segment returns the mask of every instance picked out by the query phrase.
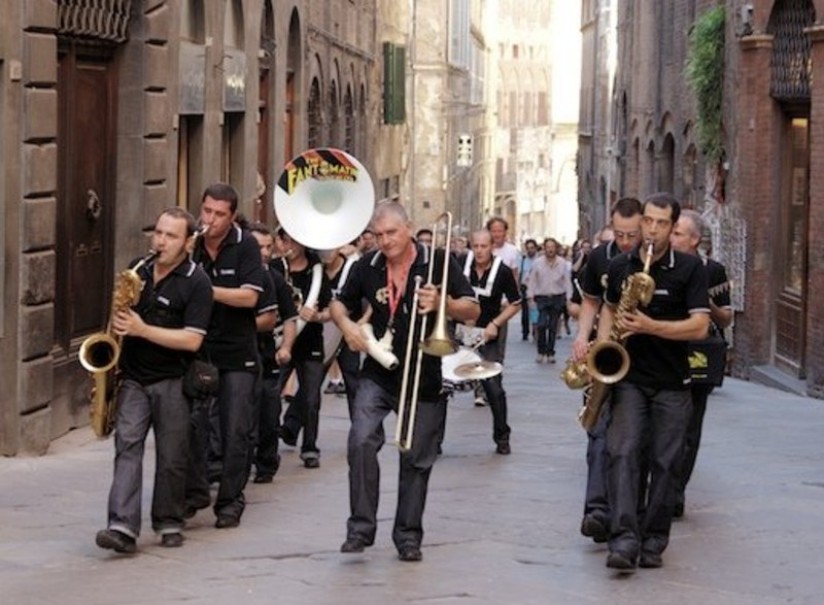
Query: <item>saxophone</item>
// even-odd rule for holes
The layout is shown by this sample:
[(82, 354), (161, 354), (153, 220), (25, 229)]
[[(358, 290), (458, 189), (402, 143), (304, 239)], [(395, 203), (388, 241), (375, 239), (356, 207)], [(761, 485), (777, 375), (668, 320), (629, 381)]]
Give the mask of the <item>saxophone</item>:
[(118, 274), (113, 292), (112, 303), (106, 329), (88, 337), (82, 342), (78, 355), (80, 365), (90, 373), (93, 381), (90, 406), (90, 424), (95, 434), (102, 438), (106, 437), (113, 431), (116, 414), (116, 392), (114, 379), (121, 351), (121, 337), (114, 332), (112, 324), (114, 315), (119, 311), (128, 310), (138, 302), (144, 283), (138, 273), (139, 269), (158, 255), (152, 251), (132, 268), (124, 270)]
[(586, 358), (580, 361), (568, 360), (566, 367), (562, 373), (562, 377), (569, 388), (585, 388), (583, 405), (578, 415), (579, 422), (585, 430), (590, 431), (595, 424), (600, 414), (602, 406), (609, 394), (610, 386), (624, 378), (629, 370), (630, 360), (625, 348), (621, 343), (626, 337), (623, 320), (625, 316), (650, 303), (655, 289), (655, 281), (649, 274), (653, 250), (653, 243), (648, 241), (643, 271), (632, 274), (625, 280), (608, 339), (591, 344)]

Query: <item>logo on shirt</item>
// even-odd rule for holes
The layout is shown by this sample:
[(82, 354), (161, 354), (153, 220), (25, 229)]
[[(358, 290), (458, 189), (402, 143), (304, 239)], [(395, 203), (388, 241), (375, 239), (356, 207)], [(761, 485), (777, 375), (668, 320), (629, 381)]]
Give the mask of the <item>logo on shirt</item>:
[(220, 275), (235, 275), (235, 269), (229, 268), (225, 269), (220, 269), (219, 272)]
[(167, 298), (163, 296), (158, 296), (157, 299), (158, 302), (166, 306), (170, 306), (170, 300)]
[(384, 305), (388, 303), (388, 287), (382, 287), (376, 291), (375, 297), (378, 302)]

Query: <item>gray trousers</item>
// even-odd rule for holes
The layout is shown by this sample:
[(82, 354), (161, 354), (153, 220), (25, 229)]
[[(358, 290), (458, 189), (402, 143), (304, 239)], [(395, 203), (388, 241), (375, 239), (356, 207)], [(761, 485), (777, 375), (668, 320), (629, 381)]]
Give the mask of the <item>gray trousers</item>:
[(183, 525), (184, 499), (187, 465), (189, 425), (189, 404), (182, 392), (181, 378), (164, 380), (145, 387), (131, 380), (125, 380), (119, 390), (116, 422), (114, 474), (108, 501), (108, 527), (136, 538), (141, 530), (141, 504), (145, 440), (151, 426), (155, 434), (156, 465), (151, 515), (153, 529), (160, 534), (179, 532)]
[[(347, 522), (347, 537), (358, 539), (367, 544), (374, 543), (377, 525), (380, 473), (378, 454), (385, 441), (383, 422), (386, 416), (398, 407), (398, 399), (371, 380), (361, 377), (354, 402), (352, 420), (348, 441), (348, 453), (351, 514)], [(431, 469), (437, 457), (437, 445), (446, 408), (445, 400), (431, 401), (420, 400), (418, 404), (411, 450), (400, 452), (399, 487), (395, 519), (392, 537), (396, 546), (420, 545), (423, 537), (422, 521)]]

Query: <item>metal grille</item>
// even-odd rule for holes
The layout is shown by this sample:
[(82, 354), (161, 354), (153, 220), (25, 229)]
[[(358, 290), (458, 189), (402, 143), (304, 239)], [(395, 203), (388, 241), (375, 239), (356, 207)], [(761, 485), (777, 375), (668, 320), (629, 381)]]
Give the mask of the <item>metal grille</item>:
[(64, 35), (95, 39), (118, 43), (126, 41), (128, 37), (127, 33), (132, 0), (58, 0), (58, 33)]
[(776, 3), (768, 23), (767, 32), (774, 36), (772, 62), (771, 95), (778, 100), (789, 101), (806, 101), (810, 99), (811, 71), (811, 46), (809, 38), (804, 29), (815, 24), (815, 10), (811, 0), (784, 0)]

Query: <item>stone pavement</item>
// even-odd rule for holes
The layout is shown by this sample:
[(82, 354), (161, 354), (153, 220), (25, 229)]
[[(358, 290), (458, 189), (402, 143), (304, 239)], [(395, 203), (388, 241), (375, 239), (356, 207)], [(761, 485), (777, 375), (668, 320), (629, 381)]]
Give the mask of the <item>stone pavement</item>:
[[(111, 477), (113, 440), (96, 441), (85, 428), (56, 441), (46, 457), (0, 459), (0, 604), (190, 603), (194, 604), (285, 603), (332, 604), (426, 603), (430, 604), (681, 603), (750, 605), (824, 602), (824, 440), (824, 403), (729, 378), (710, 398), (703, 445), (688, 494), (686, 517), (675, 524), (663, 568), (619, 575), (605, 568), (606, 549), (579, 536), (585, 465), (585, 436), (575, 420), (581, 394), (568, 391), (559, 377), (571, 340), (559, 340), (557, 365), (536, 365), (533, 344), (521, 342), (515, 321), (511, 326), (504, 382), (509, 394), (513, 455), (495, 455), (489, 408), (475, 408), (471, 393), (457, 393), (450, 406), (444, 454), (433, 470), (425, 522), (422, 563), (400, 563), (390, 539), (397, 483), (397, 453), (388, 445), (381, 454), (383, 478), (377, 542), (362, 555), (340, 555), (348, 504), (345, 444), (348, 425), (345, 399), (324, 395), (320, 439), (323, 466), (317, 470), (303, 469), (295, 449), (285, 447), (281, 469), (273, 484), (247, 486), (248, 506), (239, 529), (215, 530), (211, 510), (202, 511), (188, 524), (184, 548), (166, 550), (145, 526), (136, 557), (122, 557), (96, 548), (93, 535), (105, 525), (107, 493)], [(144, 522), (147, 526), (153, 453), (148, 450), (144, 488)]]

